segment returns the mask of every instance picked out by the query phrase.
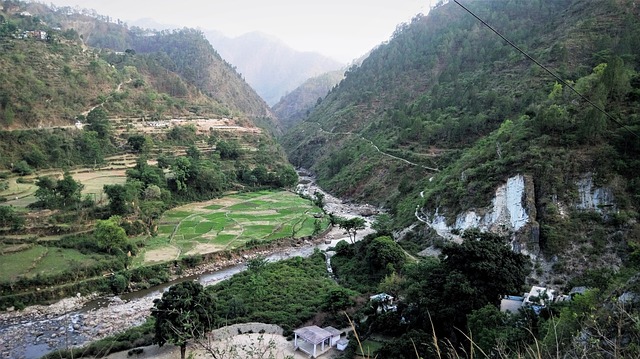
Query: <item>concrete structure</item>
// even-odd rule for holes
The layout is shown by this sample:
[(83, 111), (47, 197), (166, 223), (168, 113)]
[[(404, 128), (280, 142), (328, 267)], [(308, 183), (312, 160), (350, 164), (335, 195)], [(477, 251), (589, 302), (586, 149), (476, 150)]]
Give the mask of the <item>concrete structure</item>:
[(330, 345), (331, 347), (336, 346), (337, 342), (340, 340), (342, 332), (339, 330), (333, 327), (329, 326), (329, 327), (322, 328), (331, 334)]
[(523, 305), (524, 297), (516, 296), (505, 296), (501, 301), (500, 307), (500, 311), (503, 312), (510, 312), (516, 314)]
[(325, 353), (331, 349), (331, 343), (332, 333), (317, 326), (309, 326), (307, 327), (301, 328), (294, 331), (294, 346), (295, 350), (300, 350), (314, 358), (316, 358)]
[(369, 297), (370, 301), (379, 303), (376, 309), (378, 313), (386, 312), (391, 311), (396, 311), (397, 307), (394, 303), (394, 297), (388, 294), (384, 293), (380, 293)]
[(347, 348), (349, 341), (347, 338), (341, 338), (337, 343), (336, 347), (339, 351), (343, 351)]

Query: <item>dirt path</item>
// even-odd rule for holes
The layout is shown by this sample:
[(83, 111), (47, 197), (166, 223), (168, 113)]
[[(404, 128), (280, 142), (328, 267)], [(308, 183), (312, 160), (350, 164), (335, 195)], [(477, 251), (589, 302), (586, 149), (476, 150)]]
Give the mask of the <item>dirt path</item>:
[[(89, 113), (98, 107), (103, 106), (109, 98), (107, 97), (108, 98), (104, 101), (96, 105), (81, 113), (82, 115), (86, 117)], [(131, 78), (126, 81), (125, 81), (119, 83), (114, 91), (116, 92), (120, 92), (122, 91), (122, 87), (123, 85), (131, 82), (132, 80)]]
[(370, 140), (356, 133), (348, 132), (332, 132), (324, 130), (318, 122), (314, 122), (319, 126), (319, 132), (323, 132), (332, 135), (341, 135), (356, 136), (363, 140), (367, 142), (379, 153), (395, 160), (398, 160), (410, 165), (423, 168), (430, 171), (439, 172), (441, 171), (439, 169), (430, 167), (415, 163), (403, 158), (387, 153), (383, 151), (376, 145)]

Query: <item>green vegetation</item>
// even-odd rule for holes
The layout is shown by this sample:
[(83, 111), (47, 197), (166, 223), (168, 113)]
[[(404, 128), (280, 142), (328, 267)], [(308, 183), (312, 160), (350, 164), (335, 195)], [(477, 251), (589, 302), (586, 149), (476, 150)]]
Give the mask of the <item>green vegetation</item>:
[(212, 295), (204, 290), (202, 284), (186, 281), (170, 287), (168, 291), (163, 294), (161, 299), (154, 300), (154, 307), (150, 313), (155, 320), (155, 342), (162, 346), (167, 342), (180, 347), (181, 353), (181, 359), (185, 359), (186, 347), (189, 341), (201, 338), (216, 325), (212, 319), (215, 308), (215, 301)]
[[(573, 182), (587, 170), (607, 176), (605, 182), (619, 178), (623, 183), (620, 197), (636, 197), (636, 161), (631, 158), (638, 153), (634, 136), (609, 120), (529, 62), (452, 2), (435, 8), (426, 16), (419, 16), (400, 27), (388, 43), (379, 47), (358, 67), (349, 70), (345, 78), (310, 114), (308, 118), (284, 137), (283, 142), (293, 164), (314, 170), (321, 185), (334, 193), (389, 207), (397, 228), (410, 224), (416, 205), (423, 205), (454, 217), (463, 209), (488, 206), (494, 189), (514, 173), (534, 174), (543, 201), (556, 194), (569, 194)], [(498, 24), (501, 32), (605, 108), (631, 130), (638, 132), (637, 101), (637, 39), (633, 35), (640, 33), (638, 17), (628, 12), (626, 4), (600, 0), (587, 3), (577, 1), (527, 2), (470, 3), (468, 7), (491, 24)], [(376, 152), (372, 143), (385, 153), (411, 161), (415, 166)], [(438, 174), (419, 166), (441, 169)], [(422, 189), (425, 193), (425, 200), (417, 198)], [(602, 27), (612, 30), (603, 34)]]
[(307, 259), (297, 257), (289, 260), (266, 264), (246, 271), (236, 275), (231, 279), (206, 289), (216, 296), (217, 302), (216, 315), (222, 323), (227, 324), (247, 322), (260, 322), (277, 324), (283, 328), (289, 333), (311, 318), (325, 305), (327, 298), (326, 294), (341, 287), (328, 278), (324, 257), (321, 253), (317, 252)]
[[(180, 248), (182, 253), (187, 253), (189, 248), (209, 248), (209, 250), (218, 250), (242, 247), (284, 238), (298, 238), (312, 236), (315, 230), (315, 215), (320, 214), (321, 210), (293, 193), (281, 191), (259, 191), (226, 196), (219, 202), (225, 205), (206, 203), (190, 204), (167, 211), (159, 220), (157, 242)], [(326, 228), (329, 220), (324, 220), (320, 228)]]

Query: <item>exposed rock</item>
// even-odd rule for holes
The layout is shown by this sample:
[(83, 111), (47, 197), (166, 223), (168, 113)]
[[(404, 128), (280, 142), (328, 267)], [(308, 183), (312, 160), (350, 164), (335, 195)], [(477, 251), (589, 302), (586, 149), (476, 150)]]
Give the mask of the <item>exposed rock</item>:
[(511, 241), (514, 251), (528, 255), (535, 258), (539, 251), (539, 226), (536, 220), (535, 195), (533, 180), (528, 176), (518, 175), (508, 179), (506, 183), (497, 188), (492, 203), (488, 208), (474, 209), (458, 215), (453, 225), (448, 225), (446, 217), (437, 211), (433, 214), (424, 216), (423, 222), (430, 226), (442, 237), (456, 241), (461, 241), (460, 235), (456, 234), (472, 228), (511, 236)]
[(607, 208), (611, 209), (615, 209), (615, 200), (612, 189), (608, 187), (599, 187), (595, 188), (594, 186), (592, 173), (587, 173), (576, 183), (579, 196), (578, 201), (575, 205), (576, 208), (582, 210), (594, 210), (600, 213), (605, 212)]

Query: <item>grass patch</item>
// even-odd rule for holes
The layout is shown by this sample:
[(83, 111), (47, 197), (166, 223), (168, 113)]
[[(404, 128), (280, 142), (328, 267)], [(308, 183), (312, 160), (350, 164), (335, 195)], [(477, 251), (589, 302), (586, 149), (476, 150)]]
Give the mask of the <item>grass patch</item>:
[[(248, 240), (269, 241), (292, 236), (295, 228), (297, 237), (312, 235), (314, 228), (314, 222), (313, 213), (322, 212), (309, 201), (289, 192), (283, 191), (259, 191), (259, 192), (235, 194), (222, 199), (218, 203), (210, 201), (199, 204), (194, 203), (166, 212), (160, 220), (161, 224), (158, 228), (158, 244), (166, 245), (169, 236), (175, 232), (171, 242), (184, 253), (199, 244), (212, 244), (228, 249), (244, 245)], [(146, 249), (158, 249), (158, 246), (148, 243)], [(224, 203), (235, 203), (225, 207)]]
[(218, 210), (224, 208), (224, 206), (220, 205), (211, 205), (203, 208), (206, 208), (204, 209), (213, 210)]
[(14, 280), (19, 277), (33, 277), (38, 274), (46, 276), (55, 275), (65, 272), (71, 267), (77, 268), (93, 266), (96, 262), (96, 255), (86, 255), (74, 249), (67, 249), (37, 245), (28, 249), (3, 255), (0, 264), (0, 281)]

